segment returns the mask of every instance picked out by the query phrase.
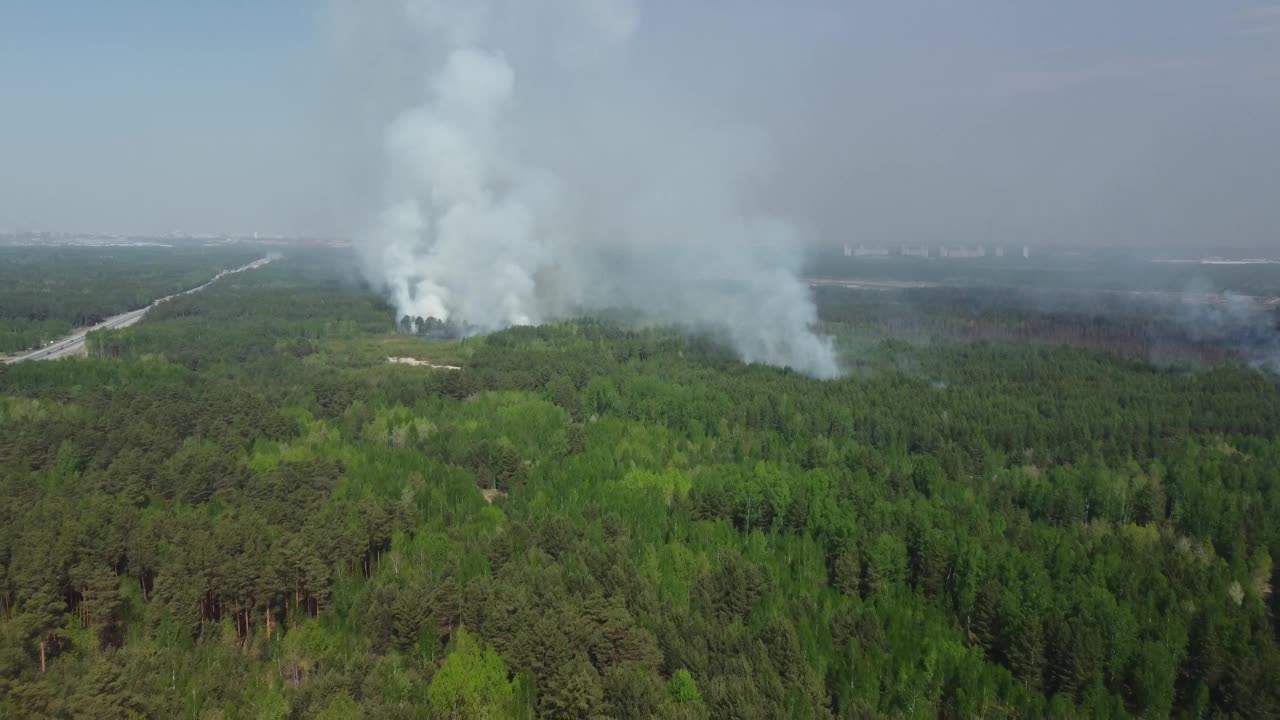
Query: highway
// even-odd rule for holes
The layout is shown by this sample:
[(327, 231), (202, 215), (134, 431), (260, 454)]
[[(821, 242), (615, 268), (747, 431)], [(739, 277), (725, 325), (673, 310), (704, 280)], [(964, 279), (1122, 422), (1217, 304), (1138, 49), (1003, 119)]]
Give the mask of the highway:
[(37, 360), (53, 360), (77, 354), (83, 349), (89, 333), (100, 330), (118, 329), (128, 327), (140, 321), (150, 309), (161, 303), (173, 298), (198, 292), (208, 287), (226, 275), (242, 272), (259, 268), (271, 261), (272, 257), (266, 257), (238, 268), (222, 271), (209, 281), (199, 286), (155, 300), (148, 306), (111, 317), (91, 327), (80, 330), (73, 334), (27, 354), (1, 360), (7, 364)]

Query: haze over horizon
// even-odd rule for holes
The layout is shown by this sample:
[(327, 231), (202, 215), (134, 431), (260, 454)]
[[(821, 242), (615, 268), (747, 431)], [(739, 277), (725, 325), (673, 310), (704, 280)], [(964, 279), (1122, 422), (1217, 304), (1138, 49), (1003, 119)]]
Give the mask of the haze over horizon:
[[(1280, 115), (1280, 10), (1277, 3), (1083, 2), (1036, 8), (1010, 1), (958, 6), (935, 3), (849, 3), (815, 0), (801, 4), (646, 2), (625, 50), (627, 64), (678, 111), (686, 101), (734, 120), (765, 168), (748, 187), (751, 208), (787, 218), (805, 241), (821, 243), (1080, 242), (1136, 245), (1268, 246), (1280, 225), (1280, 144), (1273, 139)], [(407, 78), (421, 79), (427, 68), (381, 68), (385, 84), (354, 95), (336, 43), (330, 2), (167, 4), (19, 0), (6, 6), (0, 26), (0, 228), (163, 233), (170, 231), (356, 235), (380, 202), (384, 111), (400, 103)], [(671, 116), (661, 107), (649, 107), (657, 123)]]

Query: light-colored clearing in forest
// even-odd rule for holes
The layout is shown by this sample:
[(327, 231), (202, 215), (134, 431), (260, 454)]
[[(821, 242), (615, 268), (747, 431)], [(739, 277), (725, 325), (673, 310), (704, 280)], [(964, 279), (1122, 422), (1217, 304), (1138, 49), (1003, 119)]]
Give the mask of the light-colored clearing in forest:
[(415, 366), (426, 367), (434, 369), (455, 370), (462, 370), (460, 366), (440, 364), (436, 364), (414, 358), (406, 357), (387, 357), (388, 362)]

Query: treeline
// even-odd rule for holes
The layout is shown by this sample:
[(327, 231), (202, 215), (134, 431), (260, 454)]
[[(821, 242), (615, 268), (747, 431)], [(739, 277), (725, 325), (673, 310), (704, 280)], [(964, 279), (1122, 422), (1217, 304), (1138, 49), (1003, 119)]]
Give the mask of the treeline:
[(115, 315), (145, 306), (156, 299), (200, 285), (222, 270), (242, 266), (262, 256), (260, 251), (250, 248), (171, 247), (60, 247), (26, 246), (0, 248), (0, 352), (20, 352), (68, 334), (75, 328), (93, 325)]
[(886, 341), (857, 356), (846, 379), (821, 383), (778, 368), (742, 365), (712, 341), (588, 320), (467, 339), (461, 372), (396, 365), (354, 347), (395, 333), (391, 310), (323, 273), (319, 260), (280, 264), (169, 306), (136, 327), (95, 337), (96, 359), (4, 367), (0, 384), (0, 716), (291, 717), (850, 718), (873, 717), (1266, 717), (1280, 712), (1275, 553), (1280, 552), (1280, 391), (1267, 377), (1235, 364), (1192, 375), (1077, 349), (975, 344), (923, 349)]
[[(823, 253), (810, 258), (804, 274), (811, 278), (904, 281), (946, 286), (1078, 291), (1197, 293), (1229, 292), (1259, 296), (1280, 296), (1280, 265), (1273, 263), (1213, 264), (1194, 262), (1153, 262), (1151, 252), (1124, 248), (1083, 248), (1078, 252), (1044, 252), (1032, 245), (1030, 258), (1022, 258), (1020, 245), (1000, 258), (992, 255), (978, 258), (848, 257), (833, 253)], [(1187, 258), (1195, 258), (1200, 254), (1189, 249)], [(987, 251), (993, 253), (995, 248), (988, 244)]]
[(351, 259), (332, 251), (292, 252), (285, 263), (275, 262), (255, 271), (228, 276), (201, 293), (183, 296), (161, 304), (148, 314), (148, 322), (122, 330), (90, 334), (87, 344), (89, 355), (100, 358), (154, 357), (198, 371), (216, 364), (233, 365), (240, 373), (253, 366), (265, 376), (277, 371), (279, 366), (316, 353), (319, 339), (352, 338), (392, 331), (393, 310), (358, 284), (346, 265)]
[(411, 317), (405, 314), (400, 320), (398, 326), (401, 333), (415, 335), (419, 337), (435, 339), (457, 339), (469, 334), (474, 334), (474, 329), (464, 324), (450, 320), (442, 320), (433, 316), (424, 318), (420, 316)]
[(1077, 346), (1097, 351), (1111, 352), (1164, 364), (1214, 364), (1233, 360), (1266, 364), (1280, 361), (1280, 309), (1247, 299), (1216, 301), (1200, 298), (1134, 297), (1118, 292), (1072, 292), (972, 287), (866, 291), (837, 288), (819, 288), (821, 320), (835, 325), (856, 328), (872, 335), (939, 343), (985, 341)]

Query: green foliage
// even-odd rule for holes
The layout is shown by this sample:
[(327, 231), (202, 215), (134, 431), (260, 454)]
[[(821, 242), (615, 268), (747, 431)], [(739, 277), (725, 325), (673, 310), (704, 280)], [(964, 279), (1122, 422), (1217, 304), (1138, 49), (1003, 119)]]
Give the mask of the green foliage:
[(317, 720), (356, 720), (362, 716), (361, 710), (350, 694), (344, 691), (335, 697), (315, 716)]
[(144, 307), (156, 299), (203, 284), (224, 269), (239, 267), (261, 257), (262, 253), (250, 248), (213, 248), (202, 246), (159, 248), (124, 247), (0, 247), (0, 353), (23, 351), (67, 335), (76, 327), (92, 326), (111, 316)]
[(464, 627), (460, 627), (444, 663), (432, 678), (428, 695), (433, 716), (453, 720), (482, 720), (505, 717), (512, 700), (513, 692), (505, 663), (491, 648), (482, 648)]
[(673, 699), (677, 702), (683, 704), (698, 704), (702, 703), (702, 698), (690, 672), (686, 669), (681, 669), (673, 673), (670, 681), (669, 690)]
[(783, 370), (738, 363), (708, 339), (588, 320), (424, 345), (424, 356), (457, 358), (461, 371), (388, 364), (386, 356), (413, 357), (387, 308), (316, 255), (299, 256), (175, 302), (132, 329), (95, 338), (95, 358), (13, 366), (0, 370), (0, 715), (130, 717), (541, 717), (694, 718), (1261, 716), (1280, 712), (1274, 562), (1280, 547), (1280, 392), (1264, 375), (1230, 364), (1186, 374), (1077, 349), (983, 344), (921, 348), (891, 342), (867, 344), (851, 376), (821, 383)]

